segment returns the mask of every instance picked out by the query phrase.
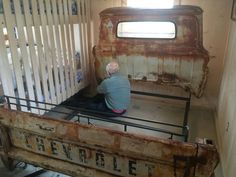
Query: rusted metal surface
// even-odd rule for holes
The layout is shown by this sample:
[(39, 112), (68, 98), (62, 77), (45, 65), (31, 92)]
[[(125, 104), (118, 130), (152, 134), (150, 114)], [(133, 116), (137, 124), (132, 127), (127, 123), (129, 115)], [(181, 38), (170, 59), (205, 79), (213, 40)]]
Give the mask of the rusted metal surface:
[(105, 129), (66, 121), (51, 119), (39, 116), (33, 114), (16, 111), (11, 111), (0, 107), (0, 125), (8, 133), (2, 134), (1, 138), (10, 141), (10, 147), (3, 142), (3, 147), (8, 146), (8, 151), (1, 150), (0, 154), (19, 160), (34, 164), (42, 167), (74, 176), (101, 177), (123, 176), (127, 177), (135, 176), (142, 177), (191, 177), (195, 175), (199, 177), (210, 177), (219, 160), (218, 154), (216, 148), (210, 145), (197, 144), (187, 143), (161, 139), (152, 137), (142, 136)]
[(14, 160), (11, 158), (7, 156), (7, 154), (10, 150), (10, 141), (8, 133), (7, 135), (7, 131), (6, 127), (4, 127), (0, 125), (0, 149), (1, 147), (0, 151), (4, 152), (5, 153), (1, 155), (1, 159), (3, 163), (8, 170), (13, 170), (14, 168)]
[[(103, 79), (105, 76), (105, 66), (110, 60), (117, 60), (121, 67), (121, 72), (133, 80), (140, 80), (158, 83), (159, 84), (179, 86), (185, 89), (188, 89), (199, 98), (202, 94), (206, 83), (208, 70), (207, 65), (209, 61), (209, 57), (208, 52), (203, 48), (202, 27), (202, 15), (203, 11), (198, 7), (192, 6), (177, 6), (172, 9), (148, 9), (120, 8), (110, 8), (100, 13), (101, 21), (99, 39), (99, 43), (94, 49), (94, 53), (96, 60), (96, 75), (98, 79)], [(176, 27), (176, 37), (173, 39), (157, 39), (123, 38), (117, 37), (117, 27), (120, 22), (128, 22), (130, 21), (160, 21), (173, 22)]]

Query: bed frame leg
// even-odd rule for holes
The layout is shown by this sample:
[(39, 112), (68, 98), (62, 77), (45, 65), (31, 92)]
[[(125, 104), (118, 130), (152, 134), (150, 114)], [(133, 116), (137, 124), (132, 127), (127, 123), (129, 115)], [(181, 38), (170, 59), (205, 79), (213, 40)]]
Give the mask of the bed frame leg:
[(191, 98), (191, 93), (189, 93), (189, 96), (187, 102), (186, 100), (185, 111), (184, 115), (183, 128), (182, 133), (185, 134), (185, 140), (187, 143), (188, 137), (188, 117), (190, 108)]

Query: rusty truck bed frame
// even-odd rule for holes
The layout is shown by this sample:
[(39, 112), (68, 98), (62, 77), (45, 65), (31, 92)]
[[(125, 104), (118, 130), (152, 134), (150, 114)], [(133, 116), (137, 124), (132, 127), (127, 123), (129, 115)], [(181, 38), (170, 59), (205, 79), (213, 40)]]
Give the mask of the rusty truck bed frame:
[[(188, 133), (187, 120), (191, 97), (185, 98), (164, 95), (164, 97), (186, 101), (186, 107), (183, 126), (154, 121), (148, 121), (133, 117), (124, 116), (125, 119), (140, 121), (136, 123), (114, 119), (106, 119), (93, 113), (78, 109), (69, 114), (59, 110), (53, 111), (62, 114), (68, 114), (68, 117), (77, 117), (75, 122), (50, 118), (47, 114), (43, 116), (11, 109), (12, 105), (15, 109), (25, 106), (31, 109), (36, 108), (45, 111), (52, 111), (51, 107), (59, 107), (56, 105), (40, 102), (34, 102), (41, 107), (33, 107), (29, 104), (19, 106), (20, 98), (7, 97), (8, 109), (0, 108), (0, 135), (1, 141), (0, 154), (6, 166), (11, 168), (14, 161), (17, 160), (76, 177), (111, 177), (115, 176), (132, 177), (211, 177), (219, 160), (219, 156), (215, 146), (195, 143), (190, 143), (173, 140), (177, 137), (183, 137), (186, 142)], [(94, 55), (96, 59), (96, 70), (97, 78), (104, 79), (104, 66), (110, 61), (115, 59), (119, 62), (121, 69), (131, 80), (143, 82), (153, 82), (158, 84), (178, 86), (188, 90), (199, 98), (202, 94), (206, 83), (209, 57), (202, 44), (202, 10), (197, 7), (182, 6), (173, 9), (159, 10), (147, 10), (118, 8), (105, 10), (101, 14), (101, 23), (99, 44), (94, 49)], [(177, 30), (174, 39), (167, 40), (133, 39), (129, 40), (117, 37), (117, 25), (123, 21), (151, 20), (157, 21), (162, 19), (173, 22)], [(130, 133), (128, 127), (133, 127), (168, 134), (167, 139)], [(119, 124), (124, 127), (122, 131), (94, 126), (92, 120), (104, 121)], [(177, 133), (169, 130), (145, 125), (150, 123), (174, 127), (180, 129), (182, 133)], [(148, 93), (142, 93), (147, 95), (163, 97), (163, 95)], [(82, 123), (80, 119), (87, 119), (87, 124)], [(34, 100), (23, 100), (27, 103)]]
[[(155, 132), (159, 133), (164, 134), (166, 138), (176, 140), (188, 142), (186, 141), (188, 140), (189, 128), (184, 116), (183, 125), (180, 125), (152, 120), (131, 116), (122, 115), (118, 117), (110, 113), (106, 113), (92, 110), (84, 109), (78, 107), (74, 107), (62, 105), (58, 105), (50, 103), (40, 102), (38, 101), (25, 99), (8, 96), (4, 96), (6, 100), (6, 105), (10, 111), (13, 107), (20, 111), (21, 111), (22, 107), (26, 107), (29, 111), (33, 109), (40, 111), (45, 111), (44, 115), (47, 116), (54, 114), (54, 118), (61, 119), (70, 120), (81, 123), (91, 125), (89, 124), (97, 125), (92, 121), (96, 121), (103, 122), (105, 126), (108, 122), (116, 125), (120, 125), (120, 130), (125, 132), (129, 132), (129, 128), (133, 128), (141, 130), (145, 130), (147, 133), (152, 134), (151, 132)], [(134, 94), (163, 97), (166, 98), (166, 95), (160, 95), (148, 93), (133, 91), (131, 92)], [(185, 107), (189, 107), (189, 99), (184, 97), (174, 97), (168, 96), (169, 99), (175, 99), (180, 100), (186, 102)], [(72, 111), (69, 112), (59, 108), (65, 108)], [(28, 104), (20, 104), (25, 101)], [(185, 116), (187, 113), (187, 109), (185, 109)], [(40, 103), (40, 107), (38, 106)]]

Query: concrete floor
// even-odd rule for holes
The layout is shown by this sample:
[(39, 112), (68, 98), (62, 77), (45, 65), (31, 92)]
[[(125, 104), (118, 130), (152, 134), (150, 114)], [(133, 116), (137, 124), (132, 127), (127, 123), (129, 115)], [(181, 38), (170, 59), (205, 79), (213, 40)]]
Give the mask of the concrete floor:
[[(152, 98), (144, 96), (140, 96), (132, 95), (132, 101), (126, 115), (131, 116), (139, 117), (144, 119), (153, 120), (182, 125), (184, 113), (184, 103), (180, 101), (173, 101), (165, 99), (156, 98)], [(214, 143), (216, 143), (216, 133), (214, 121), (213, 111), (195, 106), (192, 106), (189, 113), (189, 125), (190, 131), (189, 138), (189, 142), (195, 142), (195, 138), (207, 138), (213, 140)], [(28, 174), (38, 170), (38, 168), (30, 165), (28, 165), (26, 169), (17, 168), (12, 172), (10, 172), (5, 169), (0, 160), (0, 177), (22, 177), (28, 175)], [(150, 136), (154, 136), (166, 138), (165, 135), (160, 134), (133, 128), (128, 128), (128, 132), (140, 134), (146, 134)], [(97, 126), (103, 126), (108, 127), (114, 129), (118, 129), (122, 130), (123, 128), (120, 126), (112, 124), (106, 124), (99, 122), (95, 121), (91, 123)], [(67, 176), (57, 173), (52, 172), (48, 172), (38, 176), (43, 177), (65, 177)], [(222, 177), (220, 170), (220, 165), (217, 169), (216, 177)], [(175, 131), (179, 131), (174, 129), (173, 129)], [(86, 120), (83, 121), (86, 123)]]

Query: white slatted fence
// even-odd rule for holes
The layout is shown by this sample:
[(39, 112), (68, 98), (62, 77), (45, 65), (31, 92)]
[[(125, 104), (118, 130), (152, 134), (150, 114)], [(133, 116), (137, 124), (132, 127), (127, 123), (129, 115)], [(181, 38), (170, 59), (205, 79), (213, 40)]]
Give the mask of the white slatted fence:
[[(89, 83), (90, 57), (91, 46), (90, 15), (90, 0), (13, 0), (12, 2), (8, 0), (3, 0), (3, 13), (0, 13), (0, 73), (3, 85), (5, 95), (43, 102), (58, 104), (73, 95)], [(28, 105), (43, 108), (43, 104), (39, 104), (29, 101), (20, 101), (21, 105)], [(29, 111), (42, 114), (43, 112), (33, 108), (20, 106), (22, 111)], [(77, 80), (77, 69), (81, 69), (83, 73), (83, 79), (79, 84)], [(78, 56), (76, 59), (76, 53), (79, 53), (81, 65), (81, 68), (77, 68)], [(50, 105), (45, 108), (51, 108)], [(16, 109), (16, 106), (11, 107)]]

